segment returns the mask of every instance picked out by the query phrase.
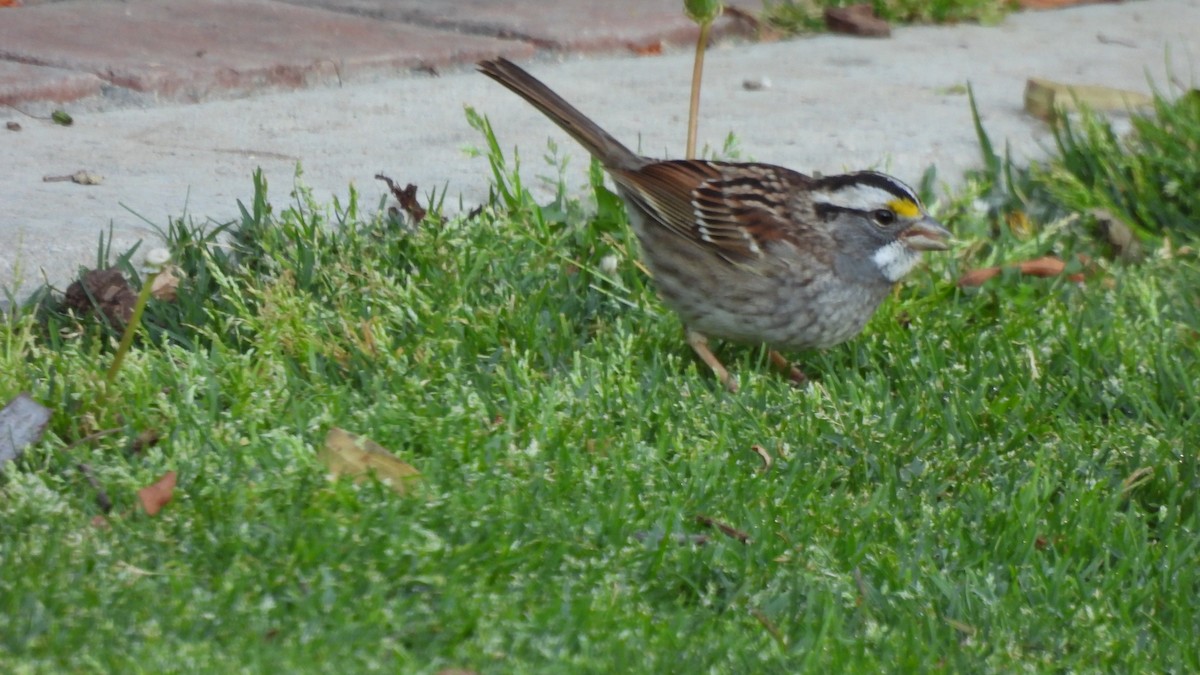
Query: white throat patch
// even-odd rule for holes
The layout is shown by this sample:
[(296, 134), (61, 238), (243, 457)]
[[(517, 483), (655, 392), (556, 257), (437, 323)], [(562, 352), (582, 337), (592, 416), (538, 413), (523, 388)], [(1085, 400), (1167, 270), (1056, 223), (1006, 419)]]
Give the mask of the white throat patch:
[(900, 241), (895, 241), (878, 249), (872, 257), (882, 274), (892, 283), (897, 282), (911, 271), (921, 260), (921, 252), (912, 250)]

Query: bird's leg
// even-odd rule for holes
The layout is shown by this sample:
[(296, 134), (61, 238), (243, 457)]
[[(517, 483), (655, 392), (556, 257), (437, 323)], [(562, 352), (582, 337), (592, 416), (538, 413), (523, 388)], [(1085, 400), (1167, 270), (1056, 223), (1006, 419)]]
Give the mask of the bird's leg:
[(731, 393), (736, 393), (739, 389), (736, 381), (712, 352), (708, 345), (708, 339), (703, 335), (689, 329), (686, 332), (686, 338), (688, 343), (699, 357), (714, 373), (719, 380)]
[(782, 372), (786, 374), (793, 385), (799, 386), (804, 384), (808, 379), (802, 370), (791, 363), (777, 351), (772, 348), (767, 355), (772, 365)]

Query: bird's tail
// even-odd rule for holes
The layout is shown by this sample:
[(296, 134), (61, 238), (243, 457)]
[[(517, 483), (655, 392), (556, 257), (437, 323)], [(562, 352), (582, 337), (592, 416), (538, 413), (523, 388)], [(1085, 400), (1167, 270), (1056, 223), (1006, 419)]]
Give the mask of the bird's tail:
[(479, 71), (495, 80), (527, 101), (548, 117), (582, 145), (608, 169), (635, 169), (646, 162), (622, 144), (544, 84), (515, 64), (503, 58), (480, 61), (477, 65)]

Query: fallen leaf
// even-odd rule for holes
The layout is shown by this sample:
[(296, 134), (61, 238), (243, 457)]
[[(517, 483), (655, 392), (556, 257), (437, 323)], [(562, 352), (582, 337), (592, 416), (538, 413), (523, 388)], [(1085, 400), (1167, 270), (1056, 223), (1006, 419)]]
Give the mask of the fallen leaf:
[(827, 28), (832, 32), (865, 37), (890, 37), (890, 27), (888, 23), (877, 16), (871, 4), (862, 3), (843, 7), (826, 7), (824, 11), (824, 20)]
[(17, 460), (26, 448), (40, 441), (51, 416), (52, 411), (33, 400), (28, 393), (21, 392), (0, 410), (0, 471), (7, 462)]
[(401, 495), (408, 494), (410, 482), (420, 477), (420, 472), (373, 441), (338, 428), (332, 428), (327, 434), (323, 448), (318, 451), (318, 457), (334, 477), (349, 476), (357, 483), (373, 475), (388, 485), (392, 490)]
[(1021, 273), (1039, 277), (1047, 277), (1059, 275), (1065, 270), (1066, 265), (1064, 261), (1054, 257), (1044, 256), (1038, 258), (1018, 263), (1017, 268)]
[(765, 473), (770, 470), (773, 464), (773, 459), (766, 449), (762, 445), (754, 444), (749, 449), (759, 457), (762, 462), (762, 466), (759, 468), (760, 473)]
[(160, 512), (162, 508), (172, 500), (177, 478), (176, 472), (169, 471), (155, 482), (139, 490), (138, 496), (143, 508), (148, 515), (153, 516)]
[(63, 126), (70, 126), (73, 124), (73, 120), (72, 116), (62, 110), (54, 110), (51, 114), (51, 120), (56, 124)]
[(92, 313), (94, 309), (98, 309), (112, 326), (119, 328), (124, 327), (131, 317), (137, 297), (117, 267), (100, 270), (91, 270), (85, 273), (83, 277), (70, 285), (65, 294), (63, 306), (82, 316)]
[(398, 201), (400, 206), (408, 215), (411, 224), (416, 225), (423, 220), (427, 212), (417, 201), (417, 185), (409, 183), (404, 189), (400, 189), (392, 179), (382, 174), (377, 174), (374, 178), (384, 181), (388, 186), (391, 193)]
[[(1045, 256), (1021, 262), (1009, 267), (1017, 270), (1023, 274), (1039, 277), (1049, 277), (1063, 274), (1066, 268), (1066, 263), (1058, 258), (1050, 256)], [(961, 276), (958, 281), (959, 287), (977, 287), (1000, 274), (1003, 268), (999, 267), (989, 267), (969, 271)], [(1084, 273), (1073, 273), (1067, 277), (1070, 281), (1078, 283), (1085, 281)], [(1091, 261), (1087, 256), (1080, 254), (1078, 258), (1082, 264), (1086, 265)]]
[(971, 270), (961, 276), (957, 283), (961, 287), (977, 287), (1001, 273), (1001, 267), (990, 267)]
[(174, 302), (177, 297), (177, 292), (180, 281), (180, 276), (181, 272), (177, 266), (170, 266), (165, 268), (156, 275), (151, 285), (151, 294), (156, 299), (168, 302)]

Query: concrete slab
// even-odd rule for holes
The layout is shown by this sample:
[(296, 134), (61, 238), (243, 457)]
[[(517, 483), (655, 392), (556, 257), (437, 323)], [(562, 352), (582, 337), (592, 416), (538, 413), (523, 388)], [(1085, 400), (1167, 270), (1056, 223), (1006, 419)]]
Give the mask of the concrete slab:
[[(698, 31), (697, 26), (682, 14), (680, 0), (607, 0), (603, 2), (514, 2), (510, 0), (457, 0), (453, 2), (431, 2), (427, 0), (285, 0), (299, 5), (323, 7), (370, 17), (450, 29), (471, 33), (528, 41), (542, 47), (580, 51), (606, 51), (628, 49), (639, 52), (662, 47), (694, 44)], [(747, 28), (723, 17), (714, 24), (714, 37), (727, 36)], [(761, 0), (729, 0), (726, 4), (752, 11), (762, 10)]]
[(93, 73), (111, 84), (171, 100), (197, 101), (272, 88), (290, 89), (318, 84), (341, 84), (365, 75), (393, 74), (424, 66), (440, 66), (501, 54), (519, 57), (532, 54), (532, 46), (516, 42), (386, 22), (266, 0), (190, 0), (185, 2), (78, 0), (8, 11), (0, 25), (0, 58)]

